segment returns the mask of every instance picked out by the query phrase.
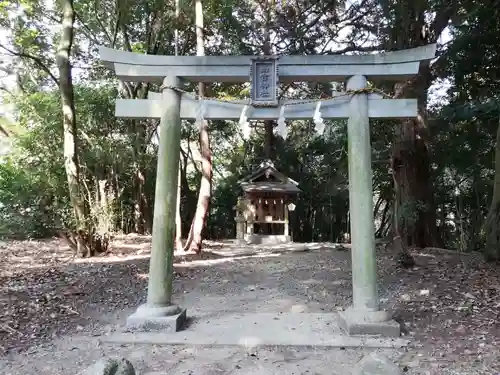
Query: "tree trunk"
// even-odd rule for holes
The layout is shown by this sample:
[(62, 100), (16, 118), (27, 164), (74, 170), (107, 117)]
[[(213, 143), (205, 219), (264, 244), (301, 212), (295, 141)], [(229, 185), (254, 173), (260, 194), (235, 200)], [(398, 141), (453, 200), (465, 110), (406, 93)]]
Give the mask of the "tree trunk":
[(273, 135), (274, 121), (272, 120), (265, 120), (264, 123), (265, 135), (264, 154), (267, 159), (272, 160), (273, 155), (272, 151), (273, 139), (274, 133)]
[(429, 67), (423, 67), (418, 77), (413, 84), (395, 93), (397, 97), (412, 97), (418, 99), (418, 118), (410, 120), (403, 121), (400, 127), (396, 129), (392, 158), (392, 166), (398, 212), (398, 233), (404, 245), (421, 247), (434, 246), (439, 246), (435, 209), (433, 199), (432, 187), (430, 181), (431, 175), (428, 145), (429, 139), (427, 125), (427, 91), (431, 82), (431, 76)]
[(72, 77), (72, 69), (70, 61), (71, 52), (74, 36), (74, 30), (75, 14), (73, 4), (73, 0), (62, 0), (62, 8), (63, 12), (62, 21), (62, 31), (56, 57), (59, 74), (59, 88), (61, 96), (61, 100), (63, 116), (63, 128), (64, 138), (63, 142), (64, 152), (64, 160), (70, 199), (74, 214), (77, 233), (75, 237), (76, 241), (76, 249), (78, 253), (83, 256), (92, 256), (92, 249), (85, 243), (84, 238), (87, 232), (86, 223), (86, 210), (84, 201), (81, 195), (79, 181), (79, 167), (77, 153), (77, 133), (76, 118)]
[[(402, 244), (401, 259), (407, 259), (411, 256), (405, 247), (410, 246), (424, 247), (429, 246), (439, 246), (439, 242), (431, 181), (431, 173), (428, 145), (429, 139), (427, 125), (427, 95), (433, 76), (429, 66), (424, 64), (413, 81), (399, 85), (396, 89), (396, 97), (417, 98), (418, 102), (418, 117), (409, 121), (402, 121), (400, 129), (396, 130), (391, 161), (393, 173), (393, 178), (396, 195), (394, 204), (395, 214), (394, 220), (395, 226), (395, 236)], [(404, 0), (397, 2), (385, 2), (381, 3), (384, 14), (392, 23), (382, 41), (390, 51), (417, 47), (431, 43), (435, 43), (448, 24), (450, 17), (456, 14), (459, 3), (439, 2), (433, 10), (433, 19), (429, 20), (428, 4), (424, 1)]]
[[(182, 251), (183, 247), (182, 240), (182, 230), (181, 207), (182, 179), (182, 161), (179, 164), (179, 169), (177, 191), (176, 214), (176, 222), (175, 241), (175, 245), (176, 251)], [(174, 31), (174, 36), (175, 56), (179, 56), (179, 38), (178, 27)], [(180, 21), (179, 20), (180, 10), (180, 4), (179, 0), (175, 0), (175, 12), (176, 22)]]
[[(481, 213), (481, 205), (479, 193), (478, 188), (478, 181), (480, 178), (479, 174), (479, 170), (475, 169), (473, 173), (473, 179), (472, 183), (473, 189), (473, 194), (475, 198), (475, 206), (473, 209), (474, 214), (472, 216), (470, 230), (468, 247), (467, 251), (470, 252), (477, 250), (481, 243), (481, 234), (483, 223), (482, 224), (483, 219)], [(496, 154), (495, 159), (496, 161)]]
[(380, 220), (380, 225), (375, 234), (375, 238), (380, 238), (384, 236), (384, 234), (387, 230), (388, 226), (390, 226), (390, 213), (391, 203), (385, 200), (384, 201), (385, 205), (384, 206)]
[[(188, 238), (184, 248), (185, 251), (190, 251), (201, 252), (202, 240), (202, 232), (205, 225), (209, 210), (209, 206), (211, 197), (212, 183), (212, 161), (208, 125), (207, 120), (202, 120), (200, 124), (200, 148), (202, 159), (202, 173), (196, 211), (193, 220)], [(205, 56), (203, 26), (203, 9), (201, 0), (196, 0), (195, 6), (196, 22), (197, 48), (197, 56)], [(199, 83), (199, 96), (204, 97), (205, 88), (203, 83)]]
[(495, 172), (493, 189), (492, 202), (484, 226), (484, 230), (486, 237), (485, 258), (489, 261), (500, 261), (500, 119), (499, 121), (496, 138), (495, 155)]
[[(263, 51), (264, 55), (271, 55), (272, 53), (271, 39), (270, 34), (271, 14), (271, 10), (274, 4), (270, 4), (269, 0), (265, 2), (266, 10), (265, 8), (266, 16), (263, 33), (264, 38)], [(275, 121), (271, 120), (264, 121), (265, 135), (264, 154), (267, 159), (272, 160), (273, 154), (272, 155), (273, 137), (273, 130)]]
[(182, 242), (182, 223), (180, 211), (181, 203), (181, 184), (182, 186), (181, 179), (181, 173), (182, 167), (179, 168), (178, 182), (177, 191), (176, 214), (176, 222), (175, 241), (176, 251), (182, 251), (183, 247)]
[[(134, 231), (139, 234), (145, 234), (146, 230), (145, 219), (145, 186), (145, 177), (144, 172), (139, 164), (142, 162), (137, 161), (136, 163), (134, 181), (133, 185), (134, 187)], [(136, 151), (135, 157), (140, 158), (139, 154), (140, 151)], [(137, 146), (138, 148), (141, 146)]]

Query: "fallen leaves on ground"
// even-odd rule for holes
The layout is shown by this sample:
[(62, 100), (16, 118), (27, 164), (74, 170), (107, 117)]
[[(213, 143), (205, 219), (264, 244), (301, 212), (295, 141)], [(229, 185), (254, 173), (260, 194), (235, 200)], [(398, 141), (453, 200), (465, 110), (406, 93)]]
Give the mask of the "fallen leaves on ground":
[[(143, 301), (147, 285), (148, 259), (150, 248), (150, 238), (142, 236), (124, 236), (114, 240), (109, 254), (87, 260), (73, 259), (71, 252), (61, 240), (27, 241), (0, 242), (0, 353), (6, 353), (24, 350), (36, 344), (49, 342), (55, 337), (80, 331), (88, 331), (105, 315), (133, 308)], [(380, 294), (383, 305), (394, 311), (398, 319), (403, 322), (407, 335), (414, 337), (413, 349), (405, 360), (410, 367), (426, 365), (437, 370), (451, 366), (474, 368), (476, 374), (489, 374), (500, 368), (496, 347), (500, 344), (500, 267), (483, 262), (479, 255), (462, 255), (437, 249), (414, 250), (417, 266), (409, 270), (398, 269), (390, 251), (380, 248), (377, 252), (380, 281)], [(292, 254), (288, 257), (252, 259), (241, 259), (228, 275), (222, 267), (203, 267), (189, 262), (207, 260), (219, 260), (225, 256), (214, 253), (223, 245), (215, 243), (209, 248), (215, 252), (177, 255), (175, 261), (180, 267), (176, 268), (176, 293), (181, 293), (192, 288), (222, 294), (227, 290), (234, 290), (234, 283), (258, 284), (254, 271), (259, 263), (267, 262), (269, 272), (275, 263), (277, 272), (270, 277), (282, 286), (286, 284), (287, 293), (304, 299), (304, 305), (316, 303), (322, 311), (347, 306), (351, 298), (350, 270), (348, 265), (349, 251), (322, 250)], [(291, 270), (284, 275), (280, 270), (285, 268)]]
[(399, 320), (403, 321), (408, 334), (416, 339), (412, 342), (418, 353), (413, 361), (416, 367), (419, 362), (432, 361), (432, 367), (447, 368), (452, 364), (456, 365), (461, 363), (468, 368), (469, 373), (474, 367), (474, 374), (497, 374), (500, 369), (500, 358), (497, 353), (500, 342), (500, 275), (498, 265), (485, 263), (478, 253), (461, 255), (445, 250), (428, 248), (423, 250), (414, 250), (413, 255), (417, 261), (417, 266), (409, 270), (398, 270), (386, 278), (388, 284), (400, 286), (396, 293), (388, 297), (387, 305), (394, 310)]

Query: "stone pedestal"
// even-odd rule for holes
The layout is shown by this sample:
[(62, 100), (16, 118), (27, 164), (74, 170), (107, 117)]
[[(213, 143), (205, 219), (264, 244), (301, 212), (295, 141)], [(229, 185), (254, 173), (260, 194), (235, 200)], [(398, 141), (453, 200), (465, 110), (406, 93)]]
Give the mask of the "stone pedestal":
[(139, 306), (139, 307), (134, 314), (130, 315), (127, 319), (127, 327), (129, 330), (140, 331), (155, 331), (159, 330), (163, 332), (176, 332), (182, 330), (187, 320), (187, 309), (181, 309), (178, 305), (160, 306), (153, 306), (146, 304)]
[(254, 225), (253, 221), (247, 219), (246, 224), (246, 231), (245, 238), (254, 234)]
[(340, 328), (350, 335), (378, 335), (386, 337), (400, 337), (400, 324), (391, 319), (391, 315), (385, 311), (381, 311), (355, 310), (352, 306), (345, 311), (339, 313), (339, 324)]
[(399, 324), (390, 320), (390, 315), (386, 312), (380, 310), (377, 289), (377, 278), (374, 229), (372, 177), (370, 133), (368, 106), (368, 94), (361, 91), (367, 87), (367, 82), (365, 76), (355, 76), (350, 78), (347, 84), (347, 90), (353, 92), (349, 106), (350, 116), (348, 120), (348, 159), (351, 243), (353, 298), (353, 306), (340, 315), (340, 324), (348, 334), (376, 334), (394, 336), (399, 336)]
[(291, 236), (287, 235), (266, 235), (252, 234), (248, 234), (244, 236), (246, 242), (252, 244), (269, 245), (273, 245), (284, 244), (292, 242)]
[(147, 303), (139, 307), (136, 312), (127, 319), (127, 325), (129, 329), (177, 331), (183, 327), (186, 319), (186, 311), (171, 302), (173, 277), (173, 259), (177, 194), (177, 189), (181, 132), (180, 105), (181, 100), (180, 95), (174, 88), (179, 86), (179, 80), (175, 77), (166, 77), (164, 81), (162, 99), (164, 112), (160, 124), (159, 143), (154, 210), (151, 253), (148, 284)]
[(244, 234), (245, 226), (245, 220), (243, 216), (236, 216), (234, 220), (235, 220), (236, 224), (236, 240), (243, 240), (244, 238), (245, 232)]

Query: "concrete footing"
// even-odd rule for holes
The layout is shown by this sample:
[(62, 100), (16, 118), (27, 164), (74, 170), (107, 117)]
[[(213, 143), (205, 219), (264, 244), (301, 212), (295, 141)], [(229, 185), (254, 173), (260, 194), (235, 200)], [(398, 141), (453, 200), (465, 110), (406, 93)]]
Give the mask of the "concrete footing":
[(404, 375), (404, 372), (394, 363), (386, 356), (380, 353), (373, 352), (363, 357), (364, 358), (357, 363), (353, 372), (353, 375), (376, 375), (380, 374), (387, 375)]
[(278, 313), (224, 313), (215, 315), (207, 312), (196, 316), (196, 320), (189, 328), (175, 334), (166, 334), (162, 331), (152, 332), (115, 332), (100, 337), (101, 342), (120, 344), (184, 345), (209, 346), (239, 346), (247, 348), (254, 347), (264, 347), (293, 346), (298, 347), (307, 346), (337, 348), (357, 347), (370, 348), (400, 348), (408, 345), (408, 340), (400, 338), (388, 338), (380, 336), (346, 336), (338, 326), (338, 313)]
[(349, 335), (377, 335), (385, 337), (399, 337), (401, 333), (400, 324), (393, 320), (388, 312), (384, 311), (378, 311), (356, 310), (352, 308), (348, 308), (347, 310), (339, 313), (339, 327)]
[(275, 245), (291, 243), (293, 239), (288, 235), (270, 235), (250, 234), (245, 234), (244, 239), (247, 243), (251, 244), (260, 245)]
[(187, 310), (183, 309), (176, 305), (162, 306), (153, 306), (146, 304), (139, 306), (135, 313), (129, 316), (127, 319), (126, 325), (128, 330), (139, 331), (152, 331), (173, 332), (177, 332), (181, 330), (185, 327), (187, 320)]

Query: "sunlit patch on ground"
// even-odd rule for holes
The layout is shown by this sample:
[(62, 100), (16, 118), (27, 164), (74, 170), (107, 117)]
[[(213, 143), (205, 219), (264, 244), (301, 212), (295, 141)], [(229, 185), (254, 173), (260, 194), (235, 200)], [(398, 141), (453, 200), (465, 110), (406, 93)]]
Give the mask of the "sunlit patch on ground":
[[(73, 259), (73, 254), (63, 241), (11, 241), (0, 243), (0, 352), (14, 354), (38, 343), (48, 343), (59, 337), (76, 334), (90, 335), (102, 332), (102, 324), (120, 324), (145, 298), (148, 278), (150, 243), (149, 236), (122, 236), (112, 242), (109, 254), (89, 259)], [(425, 367), (433, 374), (447, 366), (449, 370), (465, 369), (465, 373), (478, 373), (477, 368), (500, 368), (496, 347), (500, 344), (500, 273), (497, 266), (486, 264), (476, 256), (459, 256), (453, 252), (428, 249), (415, 252), (418, 267), (408, 270), (397, 269), (391, 253), (378, 248), (379, 290), (383, 306), (391, 308), (404, 325), (406, 334), (413, 339), (414, 345), (402, 360)], [(334, 312), (351, 304), (350, 252), (348, 245), (338, 249), (334, 244), (298, 244), (268, 247), (236, 245), (233, 241), (206, 242), (206, 250), (200, 254), (186, 253), (175, 254), (174, 264), (175, 270), (174, 297), (194, 315), (209, 311), (219, 315), (223, 311), (259, 311)]]

